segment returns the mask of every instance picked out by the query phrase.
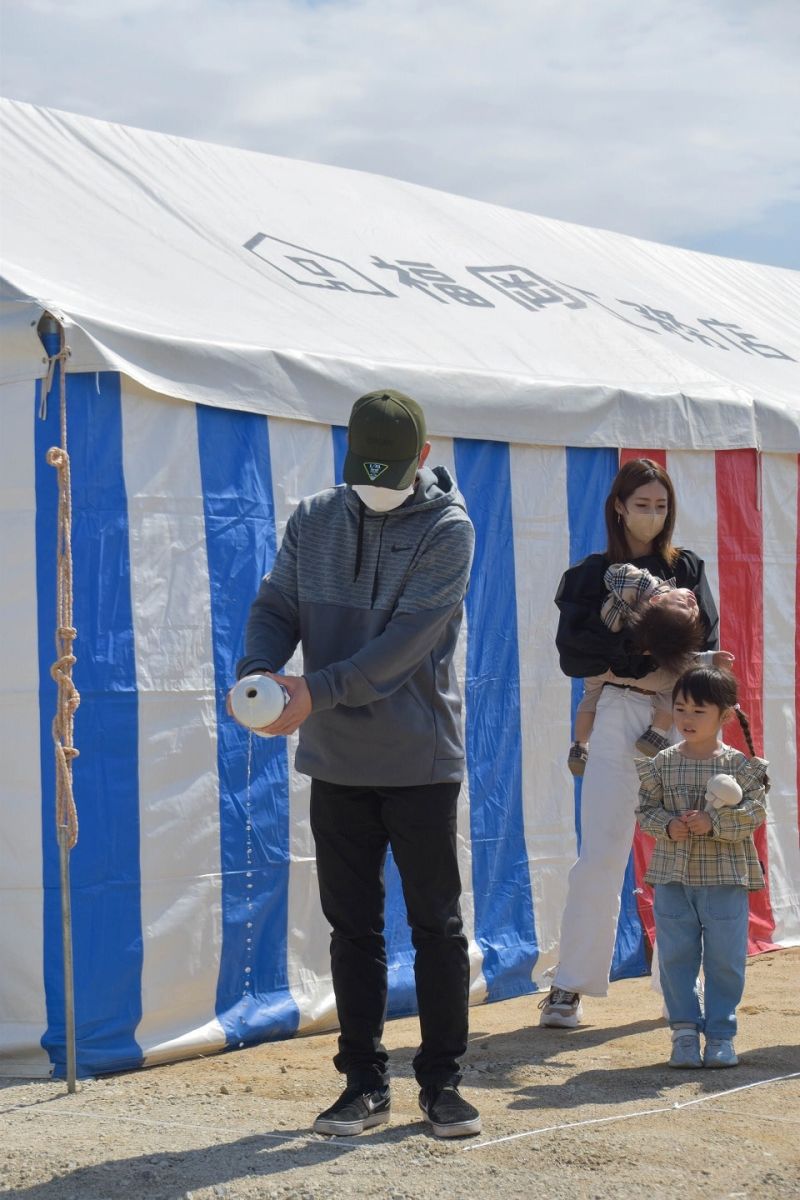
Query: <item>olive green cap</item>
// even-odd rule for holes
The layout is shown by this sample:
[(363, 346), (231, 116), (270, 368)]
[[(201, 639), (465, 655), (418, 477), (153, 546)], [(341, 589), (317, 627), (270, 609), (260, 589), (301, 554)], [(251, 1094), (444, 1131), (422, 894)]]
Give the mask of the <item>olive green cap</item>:
[(414, 482), (419, 458), (426, 441), (426, 427), (423, 411), (417, 402), (399, 391), (385, 389), (372, 392), (358, 399), (353, 405), (348, 426), (348, 447), (343, 470), (343, 481), (348, 484), (367, 484), (394, 490), (406, 489)]

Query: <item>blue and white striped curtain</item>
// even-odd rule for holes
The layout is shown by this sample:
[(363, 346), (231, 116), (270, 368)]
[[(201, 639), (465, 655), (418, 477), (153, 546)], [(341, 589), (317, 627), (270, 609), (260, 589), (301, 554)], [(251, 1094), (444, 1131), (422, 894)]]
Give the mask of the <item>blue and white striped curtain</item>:
[[(153, 395), (113, 373), (68, 377), (69, 447), (72, 461), (78, 709), (74, 777), (81, 834), (71, 862), (79, 1074), (118, 1070), (334, 1025), (335, 1015), (328, 957), (328, 930), (319, 908), (308, 814), (309, 782), (293, 770), (294, 739), (254, 740), (248, 790), (248, 734), (225, 716), (224, 701), (239, 654), (247, 610), (298, 500), (340, 480), (345, 430), (202, 407)], [(581, 794), (564, 767), (577, 691), (559, 671), (554, 645), (556, 585), (568, 563), (603, 545), (602, 501), (617, 467), (617, 450), (548, 448), (436, 437), (430, 459), (454, 473), (477, 530), (477, 553), (457, 656), (464, 689), (468, 772), (461, 798), (459, 843), (474, 1003), (523, 994), (545, 985), (554, 965), (568, 870), (576, 854)], [(39, 384), (15, 384), (3, 389), (1, 549), (9, 573), (2, 597), (7, 662), (1, 699), (4, 741), (2, 888), (0, 1011), (0, 1072), (64, 1072), (63, 995), (52, 745), (56, 508), (56, 477), (44, 454), (58, 439), (57, 403), (52, 396), (46, 420), (38, 420)], [(765, 683), (773, 790), (777, 942), (798, 941), (797, 761), (793, 729), (795, 608), (791, 606), (791, 680), (783, 657)], [(767, 604), (768, 588), (795, 600), (797, 458), (790, 454), (765, 460), (764, 521), (782, 522), (793, 552), (765, 565), (765, 616), (785, 638), (785, 606)], [(686, 542), (705, 556), (715, 585), (717, 566), (713, 452), (670, 452), (669, 467), (684, 502)], [(412, 951), (397, 874), (390, 860), (386, 872), (391, 1015), (415, 1011)], [(626, 883), (614, 962), (614, 977), (645, 973), (647, 963), (631, 865)]]

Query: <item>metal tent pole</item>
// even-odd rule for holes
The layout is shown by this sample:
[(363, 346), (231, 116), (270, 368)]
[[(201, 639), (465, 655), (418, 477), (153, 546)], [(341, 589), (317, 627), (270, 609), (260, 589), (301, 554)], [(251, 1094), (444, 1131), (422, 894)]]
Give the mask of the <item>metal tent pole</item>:
[(59, 382), (60, 420), (60, 446), (49, 450), (46, 459), (58, 472), (59, 495), (57, 545), (58, 549), (56, 612), (56, 643), (57, 659), (51, 671), (57, 685), (57, 709), (53, 724), (53, 736), (55, 749), (56, 827), (59, 855), (67, 1091), (75, 1094), (77, 1077), (70, 869), (70, 853), (77, 840), (77, 818), (72, 791), (72, 760), (78, 754), (73, 744), (73, 716), (80, 700), (72, 680), (72, 667), (75, 661), (71, 645), (77, 633), (72, 626), (71, 486), (67, 448), (66, 385), (66, 360), (68, 353), (63, 325), (49, 313), (45, 313), (38, 324), (38, 331), (49, 358), (47, 378), (42, 381), (42, 416), (46, 415), (47, 398), (57, 370)]
[(71, 914), (70, 859), (69, 833), (67, 824), (59, 824), (58, 831), (60, 874), (62, 938), (63, 956), (65, 1038), (66, 1046), (66, 1072), (68, 1093), (76, 1093), (76, 1051), (72, 928)]

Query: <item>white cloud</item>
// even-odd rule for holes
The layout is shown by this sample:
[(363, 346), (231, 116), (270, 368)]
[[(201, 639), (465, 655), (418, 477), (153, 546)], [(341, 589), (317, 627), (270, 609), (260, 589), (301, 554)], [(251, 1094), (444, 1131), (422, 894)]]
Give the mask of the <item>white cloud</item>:
[(469, 0), (329, 0), (325, 4), (276, 0), (119, 0), (113, 7), (96, 0), (6, 0), (2, 91), (18, 99), (179, 134), (374, 171), (541, 213), (665, 240), (694, 239), (765, 222), (770, 210), (800, 204), (800, 90), (797, 67), (800, 38), (800, 8), (794, 0), (647, 0)]

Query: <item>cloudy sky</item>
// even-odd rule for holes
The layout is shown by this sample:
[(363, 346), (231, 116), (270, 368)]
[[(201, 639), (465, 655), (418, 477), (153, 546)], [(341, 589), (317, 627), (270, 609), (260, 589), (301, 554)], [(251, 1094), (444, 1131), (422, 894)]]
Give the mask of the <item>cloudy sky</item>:
[(0, 91), (4, 96), (135, 126), (385, 174), (541, 214), (728, 255), (800, 269), (800, 0), (206, 0), (2, 0)]

